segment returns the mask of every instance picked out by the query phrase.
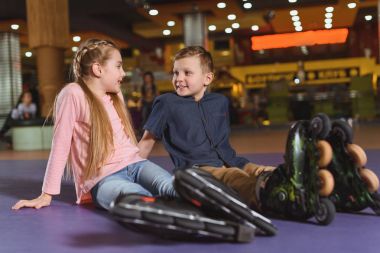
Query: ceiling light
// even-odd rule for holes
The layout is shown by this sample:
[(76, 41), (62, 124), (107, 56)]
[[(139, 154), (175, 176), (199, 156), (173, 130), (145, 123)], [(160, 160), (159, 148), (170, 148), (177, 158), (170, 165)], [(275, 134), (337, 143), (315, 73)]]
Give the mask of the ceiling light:
[(17, 24), (12, 24), (11, 27), (11, 29), (16, 30), (20, 29), (19, 28), (19, 25)]
[(260, 30), (259, 29), (259, 26), (257, 25), (253, 25), (252, 27), (251, 25), (251, 30), (256, 31)]
[(373, 16), (371, 15), (366, 15), (365, 18), (366, 21), (371, 21), (373, 18)]
[(217, 3), (217, 7), (221, 9), (225, 8), (226, 7), (226, 3), (222, 2), (218, 2), (220, 3)]
[(332, 28), (332, 24), (327, 24), (326, 22), (325, 27), (327, 29), (331, 29)]
[(326, 24), (331, 24), (332, 23), (332, 19), (330, 18), (326, 18), (325, 21)]
[(233, 23), (232, 26), (232, 28), (237, 29), (241, 26), (240, 25), (239, 23)]
[(347, 6), (348, 8), (352, 9), (356, 7), (356, 3), (354, 2), (350, 2), (352, 3), (348, 3)]
[(72, 52), (77, 52), (78, 51), (78, 47), (75, 46), (71, 48)]
[(296, 3), (298, 1), (296, 0), (288, 0), (289, 3)]
[(236, 19), (236, 15), (234, 14), (230, 14), (227, 16), (228, 20), (235, 20)]
[(26, 53), (25, 51), (25, 56), (28, 57), (32, 57), (32, 52), (28, 51)]
[(293, 22), (293, 24), (295, 27), (300, 26), (301, 26), (301, 22), (300, 21), (297, 21)]
[(175, 26), (175, 21), (168, 21), (167, 24), (169, 27)]
[(303, 27), (301, 26), (296, 26), (295, 29), (297, 31), (302, 31), (303, 29)]
[(232, 28), (229, 28), (229, 27), (225, 29), (225, 32), (228, 33), (232, 33)]
[(163, 32), (163, 35), (167, 36), (171, 34), (171, 31), (167, 29), (163, 30), (162, 34)]
[(298, 16), (292, 16), (292, 21), (299, 21), (300, 19), (300, 17)]
[(249, 2), (247, 2), (243, 4), (243, 6), (245, 9), (249, 9), (252, 8), (252, 4)]
[(214, 25), (209, 25), (208, 28), (209, 31), (215, 31), (216, 30), (216, 26)]
[(325, 17), (328, 18), (332, 18), (333, 17), (333, 13), (325, 13)]
[(158, 10), (154, 9), (150, 9), (152, 10), (149, 10), (149, 15), (154, 16), (158, 15), (159, 11), (158, 13)]
[(294, 16), (298, 15), (298, 11), (296, 10), (291, 10), (290, 13), (291, 16)]
[(79, 36), (73, 36), (73, 41), (76, 42), (80, 42), (81, 41), (81, 37)]
[(333, 12), (334, 11), (334, 7), (330, 6), (325, 8), (326, 12)]

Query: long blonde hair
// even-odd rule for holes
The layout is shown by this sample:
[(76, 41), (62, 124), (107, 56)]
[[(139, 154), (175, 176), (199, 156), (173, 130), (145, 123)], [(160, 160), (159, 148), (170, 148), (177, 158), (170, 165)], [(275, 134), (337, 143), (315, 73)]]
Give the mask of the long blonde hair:
[[(89, 39), (81, 44), (73, 59), (72, 70), (75, 80), (83, 90), (89, 105), (90, 115), (90, 127), (88, 152), (85, 168), (83, 172), (83, 179), (89, 179), (97, 175), (104, 164), (111, 154), (113, 146), (113, 134), (111, 124), (107, 113), (102, 103), (93, 93), (86, 84), (85, 79), (91, 76), (92, 64), (96, 62), (102, 65), (109, 59), (112, 50), (119, 50), (112, 41), (93, 39)], [(131, 121), (129, 113), (124, 104), (117, 94), (113, 93), (107, 93), (111, 98), (116, 111), (124, 127), (125, 132), (134, 144), (137, 144), (137, 142)], [(68, 168), (70, 168), (70, 164), (68, 164)]]

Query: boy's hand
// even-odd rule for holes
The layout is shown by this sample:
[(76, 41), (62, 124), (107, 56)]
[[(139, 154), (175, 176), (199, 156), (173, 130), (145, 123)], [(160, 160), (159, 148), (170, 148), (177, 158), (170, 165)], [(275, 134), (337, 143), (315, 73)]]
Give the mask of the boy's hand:
[(52, 195), (46, 193), (42, 193), (40, 196), (34, 199), (30, 200), (21, 200), (19, 201), (13, 206), (12, 207), (13, 210), (17, 210), (24, 207), (28, 207), (32, 208), (39, 209), (42, 207), (49, 206), (50, 204), (52, 199)]

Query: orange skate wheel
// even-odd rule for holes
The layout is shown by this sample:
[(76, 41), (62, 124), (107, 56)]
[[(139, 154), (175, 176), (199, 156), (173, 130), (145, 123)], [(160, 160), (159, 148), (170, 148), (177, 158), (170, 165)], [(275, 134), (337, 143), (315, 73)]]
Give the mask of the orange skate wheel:
[(350, 155), (354, 160), (356, 165), (359, 167), (364, 167), (367, 162), (367, 157), (363, 149), (359, 146), (355, 144), (348, 144), (347, 147), (347, 149)]
[(368, 191), (371, 193), (376, 192), (379, 188), (379, 179), (375, 173), (372, 170), (365, 168), (359, 170), (359, 173), (363, 181), (366, 183)]
[(320, 155), (320, 158), (318, 162), (319, 167), (327, 167), (327, 165), (331, 162), (332, 158), (332, 150), (331, 146), (328, 142), (323, 140), (319, 140), (317, 143), (317, 147)]
[(320, 182), (320, 186), (319, 195), (323, 197), (328, 197), (332, 192), (334, 188), (334, 179), (332, 174), (326, 169), (321, 169), (318, 171), (318, 175)]

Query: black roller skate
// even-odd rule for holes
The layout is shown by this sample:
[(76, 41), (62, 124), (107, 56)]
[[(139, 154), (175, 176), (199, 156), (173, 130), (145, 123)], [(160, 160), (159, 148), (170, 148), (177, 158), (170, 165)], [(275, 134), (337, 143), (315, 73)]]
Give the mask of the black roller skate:
[(265, 186), (261, 193), (260, 197), (263, 210), (280, 217), (301, 220), (306, 220), (314, 216), (319, 223), (325, 225), (331, 223), (335, 216), (335, 208), (328, 196), (332, 193), (334, 186), (334, 180), (332, 175), (326, 168), (330, 162), (332, 157), (332, 152), (331, 147), (325, 139), (331, 128), (331, 123), (328, 117), (323, 114), (319, 114), (310, 121), (303, 120), (295, 123), (291, 128), (288, 135), (286, 147), (286, 152), (284, 156), (285, 163), (281, 165), (272, 173), (267, 175)]
[(202, 209), (209, 217), (213, 217), (231, 220), (255, 228), (258, 234), (265, 235), (276, 235), (277, 229), (269, 219), (250, 209), (233, 190), (228, 187), (209, 173), (196, 167), (195, 167), (184, 170), (180, 170), (176, 171), (174, 185), (176, 190), (182, 198)]
[(136, 194), (120, 195), (111, 205), (110, 212), (119, 222), (127, 227), (143, 232), (147, 232), (170, 239), (195, 240), (209, 239), (221, 241), (244, 242), (249, 242), (254, 239), (255, 233), (255, 229), (250, 226), (220, 219), (211, 218), (207, 216), (199, 209), (178, 199), (170, 199), (150, 197)]
[(352, 128), (345, 121), (337, 120), (332, 123), (332, 129), (327, 139), (333, 150), (333, 156), (332, 163), (327, 167), (333, 175), (335, 180), (335, 188), (330, 198), (334, 203), (338, 211), (351, 212), (359, 211), (368, 207), (371, 207), (376, 214), (380, 216), (380, 195), (377, 191), (379, 187), (379, 179), (373, 171), (364, 167), (366, 165), (367, 159), (365, 152), (361, 147), (355, 144), (352, 144), (353, 136)]

